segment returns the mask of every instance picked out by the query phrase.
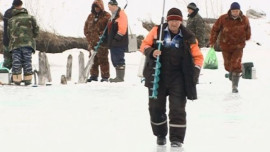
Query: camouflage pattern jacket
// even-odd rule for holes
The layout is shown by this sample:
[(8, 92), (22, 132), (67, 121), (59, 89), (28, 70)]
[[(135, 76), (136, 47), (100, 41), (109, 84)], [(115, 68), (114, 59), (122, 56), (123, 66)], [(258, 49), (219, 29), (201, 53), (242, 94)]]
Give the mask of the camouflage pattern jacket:
[(198, 11), (194, 11), (193, 13), (188, 16), (188, 18), (186, 28), (193, 32), (195, 35), (199, 43), (199, 47), (201, 48), (205, 46), (205, 24), (202, 18), (198, 13)]
[(249, 40), (251, 37), (251, 29), (250, 24), (248, 18), (244, 15), (243, 14), (241, 10), (240, 15), (237, 19), (233, 19), (232, 14), (231, 16), (231, 12), (229, 9), (228, 13), (220, 16), (213, 26), (211, 31), (210, 44), (212, 47), (216, 42), (218, 37), (220, 34), (220, 40), (219, 38), (220, 46), (222, 51), (227, 51), (243, 49), (246, 45), (245, 41)]
[(23, 8), (21, 9), (13, 9), (12, 12), (12, 16), (13, 16), (8, 22), (8, 36), (10, 40), (9, 45), (9, 49), (10, 51), (21, 47), (30, 47), (34, 49), (35, 51), (36, 47), (36, 44), (35, 39), (38, 35), (39, 31), (39, 28), (34, 17), (28, 14), (27, 10)]
[[(100, 0), (95, 0), (92, 5), (92, 8), (91, 13), (88, 17), (85, 23), (84, 30), (84, 34), (86, 37), (91, 49), (94, 50), (95, 45), (96, 46), (100, 36), (102, 35), (105, 28), (111, 16), (108, 12), (104, 11), (104, 6), (102, 1)], [(94, 6), (98, 6), (101, 10), (101, 12), (100, 13), (96, 13), (94, 7)], [(106, 43), (101, 43), (104, 44)]]

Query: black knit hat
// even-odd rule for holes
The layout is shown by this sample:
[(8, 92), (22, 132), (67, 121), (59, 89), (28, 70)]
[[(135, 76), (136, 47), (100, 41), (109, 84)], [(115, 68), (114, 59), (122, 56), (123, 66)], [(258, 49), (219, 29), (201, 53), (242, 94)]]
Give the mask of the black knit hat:
[(240, 11), (240, 7), (239, 3), (235, 2), (234, 1), (231, 5), (230, 10), (234, 10), (239, 9)]
[(174, 20), (178, 20), (182, 21), (183, 20), (182, 17), (182, 12), (177, 8), (172, 8), (168, 11), (167, 16), (167, 21)]
[(115, 0), (110, 0), (108, 3), (108, 4), (113, 5), (118, 5), (118, 2)]
[(194, 10), (197, 10), (198, 9), (195, 3), (191, 2), (193, 3), (188, 4), (187, 8)]
[(20, 6), (24, 3), (20, 0), (14, 0), (12, 4), (13, 6), (18, 7), (16, 6)]

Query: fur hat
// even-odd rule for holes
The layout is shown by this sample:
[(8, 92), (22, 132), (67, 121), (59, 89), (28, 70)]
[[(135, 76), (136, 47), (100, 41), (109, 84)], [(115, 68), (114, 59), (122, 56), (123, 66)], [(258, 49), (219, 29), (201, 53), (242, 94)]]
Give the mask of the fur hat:
[(168, 11), (167, 16), (167, 21), (173, 20), (177, 20), (182, 21), (183, 20), (182, 16), (182, 12), (178, 9), (176, 8), (172, 8)]
[(115, 0), (110, 0), (108, 3), (108, 4), (113, 5), (118, 5), (118, 2)]
[(14, 0), (12, 4), (14, 7), (20, 6), (24, 3), (20, 0)]
[(240, 10), (240, 7), (239, 3), (235, 2), (234, 1), (231, 5), (230, 10), (236, 10), (236, 9)]
[(191, 2), (193, 3), (188, 4), (187, 8), (194, 10), (197, 10), (198, 9), (195, 3)]

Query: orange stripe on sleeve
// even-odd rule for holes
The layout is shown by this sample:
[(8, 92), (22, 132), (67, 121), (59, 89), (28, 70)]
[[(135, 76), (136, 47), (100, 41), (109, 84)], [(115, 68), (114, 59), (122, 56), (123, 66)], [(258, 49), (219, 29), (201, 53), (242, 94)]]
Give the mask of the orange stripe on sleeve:
[(193, 55), (194, 64), (199, 66), (202, 67), (203, 65), (203, 61), (204, 59), (203, 54), (202, 54), (198, 45), (198, 41), (196, 39), (196, 44), (191, 44), (190, 46), (192, 57)]
[(155, 37), (156, 39), (157, 37), (157, 32), (158, 28), (156, 25), (155, 28), (154, 26), (146, 37), (142, 42), (141, 47), (140, 45), (140, 50), (143, 54), (145, 52), (143, 51), (147, 48), (151, 47), (153, 45)]

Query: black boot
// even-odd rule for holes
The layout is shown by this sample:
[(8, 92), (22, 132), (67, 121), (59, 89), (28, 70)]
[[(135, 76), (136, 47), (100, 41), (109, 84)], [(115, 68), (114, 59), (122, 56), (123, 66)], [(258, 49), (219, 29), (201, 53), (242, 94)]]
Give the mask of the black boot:
[(157, 145), (165, 145), (166, 143), (166, 138), (164, 137), (157, 137)]
[(232, 72), (229, 72), (229, 80), (232, 81)]
[(104, 82), (108, 82), (109, 81), (108, 78), (103, 78), (99, 81)]
[(171, 147), (182, 147), (182, 143), (178, 141), (172, 141), (171, 143)]
[(87, 82), (96, 81), (98, 81), (98, 77), (94, 76), (91, 76), (88, 80), (87, 78)]
[(238, 93), (238, 86), (240, 75), (240, 73), (232, 72), (232, 93)]

